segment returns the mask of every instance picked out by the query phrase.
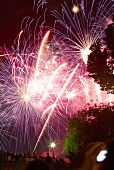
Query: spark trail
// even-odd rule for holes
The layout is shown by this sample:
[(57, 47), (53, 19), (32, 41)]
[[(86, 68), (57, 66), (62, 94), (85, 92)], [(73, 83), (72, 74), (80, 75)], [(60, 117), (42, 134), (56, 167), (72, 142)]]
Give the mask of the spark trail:
[(65, 90), (70, 82), (77, 69), (79, 65), (78, 64), (69, 76), (61, 90), (55, 102), (52, 106), (51, 110), (45, 123), (42, 129), (37, 141), (34, 148), (33, 153), (35, 151), (39, 141), (40, 141), (41, 137), (42, 137), (43, 133), (44, 132), (46, 127), (49, 122), (50, 118), (52, 115), (54, 111), (54, 110), (56, 107), (59, 100), (63, 94)]

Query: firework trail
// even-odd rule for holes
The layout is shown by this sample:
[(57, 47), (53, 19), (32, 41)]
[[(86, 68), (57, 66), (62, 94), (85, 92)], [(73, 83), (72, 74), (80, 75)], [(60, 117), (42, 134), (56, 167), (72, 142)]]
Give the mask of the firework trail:
[(46, 128), (48, 123), (49, 123), (50, 118), (52, 115), (56, 107), (59, 100), (64, 93), (64, 92), (67, 88), (68, 85), (76, 71), (78, 67), (78, 64), (76, 67), (71, 73), (63, 86), (58, 96), (55, 101), (54, 105), (52, 105), (52, 107), (47, 119), (43, 127), (43, 129), (42, 129), (37, 141), (35, 146), (33, 152), (35, 151), (39, 141), (40, 141), (41, 136), (42, 138), (43, 132), (44, 132)]
[[(34, 0), (33, 5), (33, 11), (36, 11), (34, 12), (38, 14), (39, 13), (39, 9), (42, 8), (44, 11), (44, 7), (45, 5), (45, 9), (46, 11), (46, 7), (47, 1), (45, 0)], [(45, 10), (44, 13), (45, 15)]]
[(7, 145), (8, 141), (7, 136), (11, 136), (10, 135), (8, 131), (8, 121), (7, 123), (5, 118), (4, 120), (4, 118), (1, 114), (0, 117), (0, 150), (5, 150), (4, 144), (5, 145)]
[[(12, 140), (12, 138), (16, 140), (17, 139), (13, 136), (11, 134), (9, 131), (9, 129), (12, 123), (12, 119), (9, 117), (7, 116), (9, 115), (5, 115), (3, 110), (5, 109), (3, 108), (1, 98), (0, 99), (0, 148), (1, 150), (5, 150), (5, 146), (8, 144), (10, 137)], [(2, 53), (3, 55), (4, 53), (4, 48), (0, 47), (0, 57)], [(1, 94), (2, 89), (0, 88), (0, 94)], [(0, 86), (1, 87), (1, 83), (0, 81)], [(7, 54), (6, 55), (7, 57)]]

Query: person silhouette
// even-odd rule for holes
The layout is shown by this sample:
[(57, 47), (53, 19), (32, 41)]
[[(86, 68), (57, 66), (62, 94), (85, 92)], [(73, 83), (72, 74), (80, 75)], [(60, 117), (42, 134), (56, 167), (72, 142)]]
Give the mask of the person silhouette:
[(36, 160), (34, 161), (33, 161), (29, 163), (28, 164), (25, 170), (50, 170), (50, 168), (48, 164), (42, 160)]
[(45, 158), (45, 160), (48, 161), (46, 162), (50, 164), (51, 162), (51, 158), (48, 152), (47, 155)]

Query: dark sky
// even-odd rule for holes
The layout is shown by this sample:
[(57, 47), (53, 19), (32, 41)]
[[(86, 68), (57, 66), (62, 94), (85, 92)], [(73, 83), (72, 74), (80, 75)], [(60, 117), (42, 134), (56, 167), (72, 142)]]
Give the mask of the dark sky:
[[(28, 16), (32, 16), (30, 17), (33, 18), (37, 20), (38, 17), (33, 10), (33, 6), (34, 0), (0, 0), (0, 46), (2, 46), (4, 45), (9, 48), (13, 43), (14, 40), (19, 33), (21, 28), (21, 23), (24, 17)], [(47, 0), (47, 9), (48, 9), (46, 13), (47, 21), (46, 25), (53, 25), (53, 20), (51, 15), (50, 17), (51, 10), (57, 10), (59, 13), (61, 10), (61, 4), (65, 1), (63, 0)], [(66, 0), (69, 6), (71, 4), (71, 0)], [(39, 15), (42, 15), (43, 11), (41, 9)], [(36, 1), (37, 3), (37, 0)]]

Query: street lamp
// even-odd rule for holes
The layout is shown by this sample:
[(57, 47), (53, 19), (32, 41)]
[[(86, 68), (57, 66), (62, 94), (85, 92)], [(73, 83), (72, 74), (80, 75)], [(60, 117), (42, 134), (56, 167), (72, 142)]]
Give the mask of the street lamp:
[(53, 158), (54, 156), (54, 148), (56, 147), (56, 143), (55, 142), (51, 142), (50, 146), (53, 150)]

